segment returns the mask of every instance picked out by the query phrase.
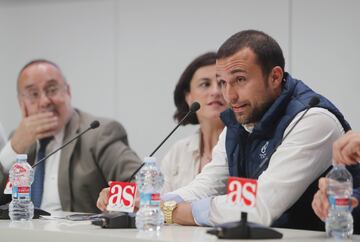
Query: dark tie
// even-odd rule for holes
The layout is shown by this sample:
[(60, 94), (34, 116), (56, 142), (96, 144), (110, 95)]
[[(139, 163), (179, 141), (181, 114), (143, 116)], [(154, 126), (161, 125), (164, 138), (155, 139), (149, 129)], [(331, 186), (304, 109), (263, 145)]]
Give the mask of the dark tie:
[[(32, 184), (31, 191), (32, 200), (34, 204), (34, 207), (39, 208), (40, 208), (42, 198), (44, 181), (45, 169), (45, 162), (41, 162), (35, 167), (35, 171), (34, 180)], [(49, 143), (53, 137), (49, 138), (45, 138), (39, 141), (40, 145), (40, 147), (37, 154), (37, 161), (38, 161), (45, 157), (46, 152), (46, 148)]]

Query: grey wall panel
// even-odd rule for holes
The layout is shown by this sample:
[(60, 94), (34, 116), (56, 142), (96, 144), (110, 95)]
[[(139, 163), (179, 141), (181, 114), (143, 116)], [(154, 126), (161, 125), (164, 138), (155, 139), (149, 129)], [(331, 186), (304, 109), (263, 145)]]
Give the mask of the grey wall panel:
[(293, 19), (291, 28), (292, 38), (292, 56), (291, 60), (293, 67), (293, 74), (303, 80), (316, 90), (330, 98), (342, 111), (354, 129), (360, 130), (360, 114), (358, 106), (360, 99), (358, 94), (360, 89), (359, 73), (360, 61), (359, 62), (360, 50), (359, 46), (360, 40), (360, 17), (359, 13), (360, 7), (360, 1), (354, 0), (336, 1), (338, 0), (306, 0), (304, 1), (293, 1), (292, 7), (293, 11)]
[[(288, 56), (288, 1), (240, 1), (236, 0), (220, 1), (170, 1), (162, 0), (148, 1), (134, 0), (118, 3), (118, 67), (118, 119), (124, 122), (131, 136), (131, 143), (141, 156), (148, 155), (167, 134), (175, 124), (172, 119), (175, 108), (173, 101), (173, 90), (181, 73), (192, 59), (206, 51), (215, 50), (231, 35), (241, 30), (252, 28), (260, 29), (272, 35), (279, 41), (283, 48), (286, 56)], [(185, 129), (179, 130), (159, 152), (156, 156), (160, 158), (170, 145), (178, 139), (193, 131), (194, 128), (186, 127)]]
[(16, 98), (15, 86), (17, 74), (20, 69), (25, 63), (34, 58), (47, 58), (58, 63), (62, 69), (70, 84), (73, 97), (74, 106), (104, 116), (114, 116), (115, 109), (114, 88), (115, 83), (114, 48), (114, 1), (34, 1), (14, 2), (0, 3), (0, 28), (1, 32), (0, 45), (0, 63), (2, 67), (0, 73), (1, 84), (0, 97), (0, 110), (11, 110), (11, 113), (1, 112), (1, 120), (8, 131), (15, 128), (20, 119)]
[[(0, 93), (0, 110), (13, 110), (9, 113), (2, 112), (0, 119), (7, 131), (13, 130), (20, 119), (15, 96), (15, 81), (18, 69), (27, 61), (34, 57), (46, 57), (58, 62), (63, 69), (71, 85), (74, 105), (92, 113), (115, 118), (124, 124), (128, 131), (131, 145), (142, 156), (149, 154), (160, 141), (172, 128), (175, 123), (172, 119), (174, 108), (172, 93), (179, 76), (188, 63), (196, 56), (210, 50), (216, 50), (224, 40), (234, 33), (244, 29), (253, 28), (265, 31), (278, 40), (284, 51), (286, 59), (290, 61), (290, 5), (288, 0), (268, 1), (264, 0), (190, 1), (175, 1), (155, 0), (151, 1), (129, 0), (125, 1), (107, 0), (89, 0), (57, 1), (30, 0), (26, 1), (0, 1), (0, 32), (5, 37), (0, 38), (0, 63), (3, 68), (0, 74), (2, 86)], [(170, 145), (179, 138), (191, 133), (197, 127), (187, 127), (178, 131), (156, 156), (160, 159)]]

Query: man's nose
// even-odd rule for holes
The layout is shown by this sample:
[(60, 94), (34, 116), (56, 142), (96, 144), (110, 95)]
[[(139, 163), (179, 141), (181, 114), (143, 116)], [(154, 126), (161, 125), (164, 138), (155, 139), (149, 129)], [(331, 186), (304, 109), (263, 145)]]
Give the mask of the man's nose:
[(237, 101), (238, 99), (238, 94), (235, 88), (231, 85), (227, 85), (227, 87), (225, 89), (224, 95), (225, 101), (226, 99), (228, 103), (233, 103)]
[(45, 92), (41, 92), (39, 99), (39, 103), (41, 107), (45, 107), (49, 105), (50, 102), (51, 104), (51, 100), (50, 99)]

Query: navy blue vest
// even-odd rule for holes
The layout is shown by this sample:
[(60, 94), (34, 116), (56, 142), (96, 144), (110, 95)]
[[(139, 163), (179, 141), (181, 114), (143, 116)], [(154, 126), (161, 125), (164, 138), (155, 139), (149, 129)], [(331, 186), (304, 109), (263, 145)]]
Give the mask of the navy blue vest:
[[(336, 116), (346, 132), (351, 128), (340, 112), (329, 100), (313, 91), (301, 81), (294, 79), (286, 72), (281, 93), (265, 113), (260, 121), (255, 126), (251, 135), (237, 121), (231, 109), (226, 110), (220, 116), (227, 128), (226, 139), (226, 150), (228, 161), (230, 176), (252, 178), (257, 179), (260, 174), (267, 168), (272, 155), (276, 150), (277, 146), (281, 144), (285, 129), (298, 113), (306, 109), (310, 100), (314, 96), (318, 96), (320, 101), (317, 106), (328, 110)], [(323, 230), (323, 222), (312, 212), (311, 203), (314, 194), (317, 190), (317, 178), (307, 189), (297, 202), (273, 223), (272, 226), (288, 228), (318, 230)], [(360, 174), (360, 166), (352, 166), (349, 170), (353, 175)], [(359, 185), (360, 177), (354, 178), (354, 185)], [(314, 128), (318, 125), (322, 124), (314, 124)]]

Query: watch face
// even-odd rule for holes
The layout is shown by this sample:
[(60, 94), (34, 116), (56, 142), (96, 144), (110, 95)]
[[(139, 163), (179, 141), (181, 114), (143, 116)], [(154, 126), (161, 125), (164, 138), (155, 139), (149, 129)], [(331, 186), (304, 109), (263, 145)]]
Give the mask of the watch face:
[(164, 206), (168, 207), (172, 207), (176, 205), (176, 202), (174, 201), (165, 201), (164, 204)]

